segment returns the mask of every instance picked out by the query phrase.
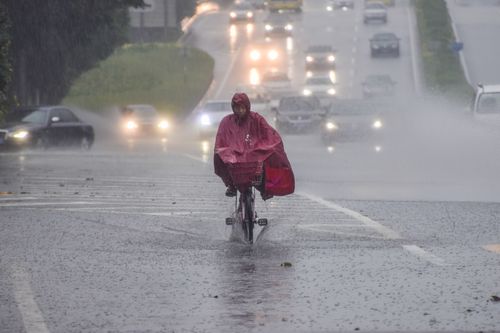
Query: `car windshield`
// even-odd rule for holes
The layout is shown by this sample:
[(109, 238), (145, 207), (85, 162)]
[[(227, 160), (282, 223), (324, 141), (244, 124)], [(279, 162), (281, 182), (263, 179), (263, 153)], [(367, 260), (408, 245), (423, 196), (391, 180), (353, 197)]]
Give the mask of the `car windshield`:
[(328, 112), (329, 115), (372, 115), (378, 113), (382, 108), (382, 106), (371, 103), (361, 102), (346, 102), (344, 103), (333, 103), (330, 108)]
[(213, 103), (208, 103), (204, 106), (203, 111), (211, 113), (212, 112), (228, 112), (232, 110), (230, 102), (211, 102)]
[(327, 77), (318, 77), (316, 78), (311, 78), (307, 79), (306, 84), (307, 85), (331, 85), (332, 83), (331, 79)]
[(332, 52), (332, 48), (329, 46), (317, 45), (319, 46), (312, 46), (308, 48), (307, 52), (310, 53), (323, 53)]
[(269, 74), (271, 75), (266, 75), (263, 77), (263, 81), (289, 81), (289, 80), (286, 74)]
[(378, 40), (394, 40), (398, 38), (393, 34), (391, 33), (378, 33), (380, 34), (376, 34), (373, 39)]
[(314, 110), (319, 107), (319, 102), (317, 98), (311, 97), (287, 97), (280, 100), (279, 109), (286, 111), (297, 111)]
[(484, 93), (480, 95), (478, 102), (477, 112), (483, 114), (500, 114), (500, 92), (496, 92), (498, 93)]
[(236, 4), (234, 8), (235, 8), (235, 10), (243, 11), (247, 10), (251, 10), (252, 8), (250, 4), (246, 3), (238, 3), (240, 4)]
[(6, 122), (20, 122), (24, 123), (43, 124), (47, 121), (47, 110), (33, 109), (20, 109), (14, 111), (7, 114), (5, 118)]
[(366, 5), (366, 9), (383, 9), (385, 8), (383, 4), (379, 3), (370, 3)]
[(135, 117), (144, 118), (153, 118), (158, 116), (157, 111), (151, 106), (143, 105), (145, 106), (131, 106), (127, 108), (131, 114), (132, 113)]

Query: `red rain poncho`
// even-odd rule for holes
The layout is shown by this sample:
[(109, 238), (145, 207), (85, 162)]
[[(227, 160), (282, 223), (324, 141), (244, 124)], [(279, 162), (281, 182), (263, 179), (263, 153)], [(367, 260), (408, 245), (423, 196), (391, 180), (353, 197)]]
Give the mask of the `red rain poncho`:
[(260, 114), (250, 111), (250, 102), (248, 96), (243, 93), (236, 93), (232, 101), (233, 105), (244, 105), (246, 112), (242, 117), (232, 114), (225, 116), (219, 126), (215, 143), (214, 166), (215, 172), (223, 181), (226, 186), (235, 185), (241, 192), (251, 184), (236, 178), (233, 173), (239, 166), (244, 165), (264, 163), (265, 182), (263, 188), (267, 196), (278, 195), (285, 195), (293, 193), (295, 185), (293, 172), (285, 152), (282, 140), (278, 132), (268, 124), (266, 120)]

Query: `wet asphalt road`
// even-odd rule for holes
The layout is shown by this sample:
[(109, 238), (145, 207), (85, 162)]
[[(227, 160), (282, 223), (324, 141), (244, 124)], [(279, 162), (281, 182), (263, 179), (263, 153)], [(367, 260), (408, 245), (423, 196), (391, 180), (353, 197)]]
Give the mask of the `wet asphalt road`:
[[(36, 327), (29, 332), (215, 332), (254, 331), (258, 332), (364, 331), (497, 330), (500, 305), (489, 299), (500, 292), (498, 244), (500, 207), (497, 203), (326, 200), (301, 191), (302, 186), (298, 183), (299, 194), (258, 203), (258, 214), (270, 218), (270, 226), (259, 230), (258, 241), (252, 246), (246, 245), (224, 222), (234, 203), (223, 196), (223, 187), (213, 173), (209, 158), (194, 144), (172, 142), (163, 147), (152, 144), (137, 146), (135, 150), (98, 148), (88, 153), (59, 151), (0, 154), (2, 194), (0, 201), (1, 228), (0, 239), (1, 332), (23, 332), (23, 327)], [(289, 261), (292, 267), (280, 266)]]
[[(200, 142), (188, 134), (171, 136), (167, 142), (144, 140), (133, 142), (99, 140), (91, 152), (63, 151), (0, 153), (0, 332), (318, 332), (341, 331), (500, 331), (500, 304), (491, 298), (500, 295), (500, 204), (500, 186), (497, 175), (498, 134), (470, 124), (465, 119), (433, 114), (418, 119), (416, 126), (399, 130), (385, 142), (342, 143), (329, 150), (313, 135), (284, 135), (285, 146), (297, 176), (297, 194), (256, 204), (259, 215), (270, 219), (269, 227), (258, 229), (259, 235), (253, 247), (243, 243), (239, 234), (223, 223), (235, 204), (223, 195), (224, 189), (211, 168), (212, 142)], [(366, 58), (368, 35), (382, 26), (358, 27), (362, 35), (355, 40), (355, 24), (347, 30), (324, 30), (341, 39), (341, 48), (353, 51), (352, 43), (359, 43), (358, 56), (339, 59), (340, 92), (346, 97), (360, 96), (359, 83), (376, 64), (395, 71), (403, 96), (412, 86), (410, 47), (406, 43), (401, 60)], [(306, 1), (303, 32), (329, 17), (350, 22), (349, 14), (359, 20), (361, 11), (324, 14), (322, 2)], [(233, 69), (238, 67), (238, 52), (225, 52), (231, 41), (215, 29), (205, 29), (204, 39), (195, 38), (196, 42), (216, 50), (219, 60), (235, 59)], [(228, 76), (218, 64), (212, 97), (222, 98), (230, 95), (229, 87), (247, 75), (234, 69)], [(402, 15), (390, 20), (400, 32), (408, 28), (407, 9), (399, 6), (391, 10)], [(207, 16), (200, 22), (225, 26), (225, 12)], [(296, 52), (294, 85), (301, 83), (301, 54)], [(245, 45), (245, 40), (236, 39), (235, 45)], [(439, 136), (445, 129), (449, 136)]]

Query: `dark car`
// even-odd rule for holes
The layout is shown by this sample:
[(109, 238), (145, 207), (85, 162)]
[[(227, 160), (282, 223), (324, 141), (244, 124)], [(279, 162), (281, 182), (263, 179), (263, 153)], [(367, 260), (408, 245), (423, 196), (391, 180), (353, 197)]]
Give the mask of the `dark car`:
[(286, 132), (306, 132), (317, 129), (325, 112), (324, 108), (322, 108), (319, 98), (315, 96), (287, 96), (281, 98), (278, 106), (275, 110), (276, 114), (276, 127), (279, 131)]
[(399, 46), (399, 39), (394, 33), (386, 32), (376, 33), (370, 40), (370, 44), (371, 56), (374, 57), (381, 55), (387, 55), (392, 56), (399, 57), (400, 53)]
[(363, 97), (368, 98), (376, 97), (393, 96), (395, 88), (396, 82), (392, 80), (392, 78), (388, 75), (368, 75), (362, 83)]
[(264, 23), (265, 33), (265, 37), (269, 38), (272, 37), (288, 37), (292, 35), (293, 27), (292, 21), (287, 15), (279, 14), (271, 14), (265, 19)]
[(381, 103), (374, 103), (373, 101), (359, 100), (337, 100), (332, 102), (328, 111), (321, 125), (321, 136), (322, 140), (325, 144), (329, 144), (336, 140), (343, 140), (345, 141), (380, 135), (385, 130), (385, 123), (384, 119), (388, 112), (389, 104)]
[(331, 70), (335, 69), (336, 51), (329, 45), (313, 45), (309, 46), (305, 53), (306, 57), (306, 61), (305, 64), (306, 70)]
[(169, 130), (170, 124), (167, 120), (160, 116), (157, 110), (152, 105), (142, 104), (126, 105), (121, 111), (122, 119), (122, 128), (125, 135), (129, 137), (144, 136), (165, 136)]
[(94, 131), (92, 126), (81, 121), (69, 108), (62, 106), (48, 106), (40, 107), (28, 107), (16, 109), (6, 114), (4, 122), (0, 127), (0, 147), (9, 147), (13, 148), (28, 147), (41, 148), (43, 149), (54, 146), (75, 146), (86, 150), (90, 149), (94, 141)]

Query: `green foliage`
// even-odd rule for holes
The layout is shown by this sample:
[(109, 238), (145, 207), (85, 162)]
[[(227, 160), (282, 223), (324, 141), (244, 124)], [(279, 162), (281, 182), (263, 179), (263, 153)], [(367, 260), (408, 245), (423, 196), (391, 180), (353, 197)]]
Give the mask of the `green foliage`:
[(8, 106), (8, 92), (11, 79), (12, 72), (12, 68), (9, 59), (10, 40), (10, 36), (8, 33), (10, 26), (5, 6), (0, 1), (0, 119), (2, 118), (2, 114), (7, 110)]
[(458, 55), (453, 52), (450, 47), (455, 40), (452, 28), (451, 21), (445, 0), (414, 0), (415, 5), (420, 42), (424, 74), (428, 90), (433, 93), (442, 94), (449, 96), (464, 98), (467, 101), (472, 93), (472, 89), (466, 81)]
[(94, 64), (110, 55), (116, 47), (126, 42), (126, 33), (128, 25), (128, 6), (142, 6), (142, 0), (91, 0), (79, 1), (57, 0), (1, 0), (7, 8), (12, 25), (11, 32), (11, 57), (15, 74), (13, 84), (14, 92), (23, 104), (36, 102), (47, 103), (58, 103), (67, 92), (72, 81), (83, 72), (91, 68)]
[(193, 109), (206, 91), (211, 82), (214, 63), (211, 57), (198, 49), (186, 49), (187, 52), (175, 44), (145, 44), (143, 45), (127, 45), (116, 50), (112, 56), (100, 63), (97, 67), (81, 76), (72, 87), (64, 103), (74, 105), (93, 110), (101, 110), (109, 107), (130, 104), (152, 104), (159, 110), (165, 113), (178, 116)]

